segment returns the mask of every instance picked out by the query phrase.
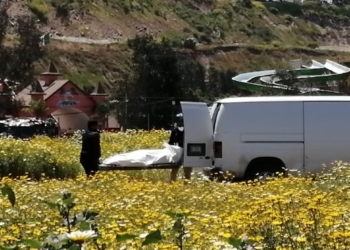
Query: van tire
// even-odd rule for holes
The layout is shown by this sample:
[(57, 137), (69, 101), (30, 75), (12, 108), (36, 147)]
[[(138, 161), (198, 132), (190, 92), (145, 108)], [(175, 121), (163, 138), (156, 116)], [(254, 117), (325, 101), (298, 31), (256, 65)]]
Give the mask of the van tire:
[(276, 177), (278, 172), (280, 174), (282, 173), (285, 177), (287, 173), (285, 170), (285, 165), (280, 159), (271, 157), (262, 157), (264, 158), (259, 158), (252, 160), (249, 164), (247, 168), (244, 176), (246, 180), (250, 180), (259, 179), (260, 176), (267, 176)]

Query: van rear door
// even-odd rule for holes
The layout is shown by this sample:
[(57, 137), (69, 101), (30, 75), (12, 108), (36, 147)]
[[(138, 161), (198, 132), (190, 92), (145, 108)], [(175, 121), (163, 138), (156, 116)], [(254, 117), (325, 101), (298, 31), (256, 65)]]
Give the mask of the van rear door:
[(206, 103), (192, 102), (181, 102), (184, 124), (184, 156), (183, 167), (212, 167), (213, 151), (213, 127), (209, 111)]

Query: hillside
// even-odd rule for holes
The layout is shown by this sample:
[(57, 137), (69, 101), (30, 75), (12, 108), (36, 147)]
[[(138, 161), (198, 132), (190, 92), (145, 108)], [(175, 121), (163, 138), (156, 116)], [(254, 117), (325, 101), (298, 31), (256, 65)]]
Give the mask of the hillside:
[[(165, 36), (173, 41), (174, 46), (180, 46), (184, 39), (195, 37), (201, 45), (195, 52), (191, 52), (197, 58), (204, 58), (223, 71), (238, 72), (274, 67), (284, 61), (297, 58), (309, 59), (314, 58), (332, 58), (336, 60), (347, 60), (347, 53), (315, 51), (311, 49), (323, 45), (337, 46), (347, 44), (349, 39), (350, 9), (317, 4), (313, 1), (302, 5), (292, 3), (268, 2), (252, 2), (245, 0), (237, 2), (230, 0), (96, 0), (89, 1), (77, 0), (8, 0), (9, 8), (8, 12), (13, 19), (24, 14), (33, 14), (38, 17), (41, 31), (64, 37), (76, 37), (96, 39), (110, 39), (117, 42), (108, 49), (106, 45), (92, 45), (54, 41), (49, 46), (49, 55), (47, 59), (55, 60), (62, 72), (80, 85), (90, 85), (98, 81), (110, 82), (120, 77), (120, 73), (128, 70), (130, 52), (125, 45), (126, 39), (131, 38), (140, 33), (150, 33), (160, 38)], [(46, 62), (40, 62), (38, 66), (38, 73), (45, 67)], [(236, 46), (232, 44), (246, 44), (249, 48)]]
[[(48, 48), (48, 56), (45, 60), (38, 63), (37, 68), (38, 73), (43, 72), (46, 68), (50, 59), (55, 61), (59, 69), (63, 72), (65, 76), (81, 86), (90, 86), (100, 81), (104, 83), (110, 83), (121, 77), (123, 73), (130, 71), (130, 64), (131, 52), (126, 45), (120, 44), (111, 45), (108, 50), (105, 46), (70, 43), (59, 41), (52, 41)], [(241, 46), (237, 45), (225, 46), (214, 45), (200, 47), (194, 51), (187, 51), (188, 55), (203, 62), (209, 62), (211, 66), (219, 70), (229, 82), (233, 75), (251, 70), (260, 70), (276, 68), (286, 64), (290, 60), (299, 58), (305, 61), (312, 59), (320, 60), (329, 59), (341, 62), (345, 62), (350, 61), (349, 53), (345, 52), (341, 52), (317, 50), (306, 48), (251, 46)]]
[(311, 42), (316, 42), (320, 44), (345, 43), (349, 37), (350, 9), (322, 5), (311, 2), (301, 5), (290, 3), (268, 2), (250, 2), (246, 0), (237, 2), (230, 0), (170, 0), (166, 1), (158, 0), (94, 0), (90, 1), (78, 0), (9, 0), (9, 14), (14, 18), (23, 14), (33, 13), (41, 20), (40, 25), (43, 31), (65, 36), (87, 37), (95, 39), (108, 39), (121, 40), (132, 37), (141, 32), (148, 32), (160, 36), (166, 35), (174, 40), (191, 37), (195, 37), (202, 43), (275, 43), (295, 45), (304, 45)]

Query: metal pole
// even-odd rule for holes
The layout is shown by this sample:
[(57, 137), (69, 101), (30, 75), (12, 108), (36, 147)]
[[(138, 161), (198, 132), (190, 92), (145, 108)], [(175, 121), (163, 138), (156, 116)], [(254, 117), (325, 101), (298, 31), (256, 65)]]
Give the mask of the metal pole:
[(148, 131), (150, 131), (150, 118), (149, 111), (147, 115), (148, 125)]
[(125, 123), (124, 128), (125, 126), (124, 130), (126, 131), (127, 127), (127, 105), (128, 101), (127, 97), (127, 93), (125, 93)]
[(172, 104), (172, 130), (174, 126), (174, 121), (175, 113), (174, 115), (175, 109), (175, 102), (173, 99)]

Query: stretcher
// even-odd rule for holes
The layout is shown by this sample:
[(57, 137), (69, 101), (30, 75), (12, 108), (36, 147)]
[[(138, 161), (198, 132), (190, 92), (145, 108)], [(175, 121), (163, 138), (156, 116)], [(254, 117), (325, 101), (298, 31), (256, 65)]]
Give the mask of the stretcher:
[(152, 170), (171, 169), (180, 168), (182, 164), (179, 162), (177, 163), (165, 163), (153, 164), (145, 166), (123, 166), (112, 164), (107, 165), (103, 164), (100, 164), (99, 167), (99, 171), (111, 171), (116, 170), (116, 171), (135, 170)]
[(164, 148), (162, 149), (141, 149), (119, 154), (113, 155), (104, 159), (99, 166), (99, 171), (127, 170), (140, 170), (163, 169), (174, 169), (182, 167), (182, 161), (183, 149), (177, 146), (172, 146), (166, 143), (163, 144)]

